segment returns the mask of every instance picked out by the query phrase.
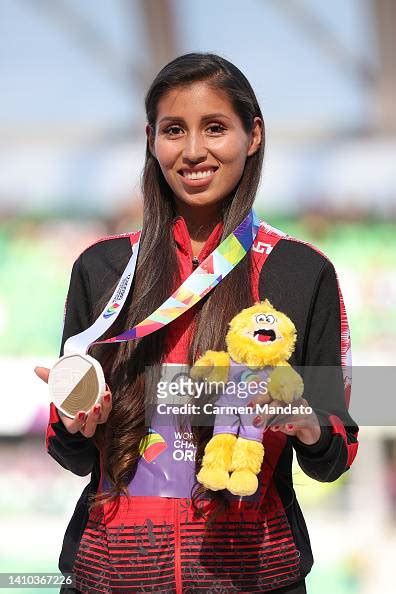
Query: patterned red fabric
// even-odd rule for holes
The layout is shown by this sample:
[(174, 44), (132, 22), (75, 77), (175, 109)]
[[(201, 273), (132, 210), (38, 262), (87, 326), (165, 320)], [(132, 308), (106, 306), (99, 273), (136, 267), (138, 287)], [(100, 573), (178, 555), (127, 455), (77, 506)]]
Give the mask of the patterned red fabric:
[(57, 410), (54, 404), (51, 401), (50, 405), (50, 409), (49, 420), (46, 432), (45, 441), (46, 449), (48, 449), (48, 442), (51, 437), (55, 436), (55, 432), (52, 426), (52, 423), (56, 423), (56, 422), (60, 421), (60, 418)]
[(82, 538), (75, 564), (77, 579), (77, 588), (84, 592), (169, 592), (180, 594), (199, 592), (241, 592), (246, 594), (269, 591), (294, 582), (299, 578), (299, 552), (296, 548), (287, 517), (274, 487), (271, 482), (266, 492), (258, 501), (246, 502), (232, 501), (229, 510), (209, 526), (195, 515), (189, 499), (177, 499), (150, 497), (122, 497), (117, 510), (107, 505), (91, 514)]
[(346, 431), (343, 422), (335, 415), (330, 415), (329, 418), (333, 429), (333, 433), (340, 434), (344, 441), (347, 448), (348, 455), (347, 464), (350, 468), (357, 454), (358, 446), (358, 442), (350, 443), (348, 441)]

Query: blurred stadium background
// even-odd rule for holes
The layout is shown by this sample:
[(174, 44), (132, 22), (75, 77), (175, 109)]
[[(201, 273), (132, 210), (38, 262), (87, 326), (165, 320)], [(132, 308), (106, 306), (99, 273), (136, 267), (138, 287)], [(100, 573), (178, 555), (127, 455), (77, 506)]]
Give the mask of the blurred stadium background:
[[(354, 365), (394, 365), (396, 348), (396, 201), (396, 1), (388, 0), (247, 0), (243, 2), (218, 0), (0, 0), (1, 95), (0, 114), (0, 363), (2, 383), (2, 408), (0, 416), (0, 572), (33, 571), (55, 572), (64, 531), (82, 487), (87, 481), (62, 470), (44, 451), (44, 431), (47, 419), (47, 391), (33, 373), (34, 365), (52, 363), (57, 356), (62, 326), (63, 308), (72, 262), (84, 248), (101, 236), (138, 229), (141, 217), (139, 178), (145, 154), (143, 95), (154, 74), (171, 58), (189, 51), (214, 51), (230, 59), (244, 71), (257, 93), (266, 120), (267, 146), (264, 175), (256, 203), (258, 213), (272, 224), (321, 248), (337, 268), (350, 320)], [(308, 580), (310, 594), (390, 594), (395, 592), (393, 570), (396, 548), (396, 431), (394, 427), (362, 427), (360, 452), (353, 468), (333, 485), (313, 483), (295, 466), (295, 482), (310, 532), (316, 562)], [(375, 405), (381, 406), (381, 393), (374, 395)], [(352, 391), (352, 402), (360, 396)]]

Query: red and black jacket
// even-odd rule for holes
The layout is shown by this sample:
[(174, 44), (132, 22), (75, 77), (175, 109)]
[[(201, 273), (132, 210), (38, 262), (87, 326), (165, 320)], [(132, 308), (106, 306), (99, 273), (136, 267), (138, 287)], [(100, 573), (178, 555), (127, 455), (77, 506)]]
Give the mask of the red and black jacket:
[[(157, 497), (124, 497), (116, 517), (111, 517), (105, 506), (99, 511), (88, 513), (88, 495), (98, 490), (100, 479), (100, 457), (93, 441), (80, 434), (69, 434), (60, 420), (55, 407), (51, 405), (46, 441), (49, 454), (65, 468), (80, 476), (91, 474), (91, 479), (81, 495), (65, 534), (59, 565), (61, 571), (76, 573), (78, 592), (163, 592), (181, 594), (200, 592), (254, 593), (272, 591), (298, 583), (310, 572), (313, 561), (307, 529), (293, 489), (291, 466), (294, 448), (301, 468), (311, 477), (320, 481), (334, 481), (350, 467), (356, 454), (358, 428), (348, 413), (350, 384), (341, 380), (328, 394), (316, 379), (306, 385), (305, 397), (317, 413), (323, 425), (320, 439), (316, 444), (308, 446), (279, 432), (266, 431), (264, 441), (266, 454), (262, 474), (262, 498), (257, 502), (231, 502), (231, 508), (210, 527), (194, 516), (189, 500)], [(284, 235), (265, 223), (261, 223), (254, 245), (248, 256), (253, 259), (252, 291), (256, 301), (268, 298), (275, 308), (289, 316), (296, 325), (298, 340), (290, 363), (297, 366), (327, 366), (340, 369), (346, 364), (350, 347), (347, 318), (334, 267), (327, 258), (312, 246)], [(83, 330), (93, 323), (92, 308), (120, 277), (130, 256), (136, 233), (102, 239), (84, 251), (74, 262), (66, 304), (61, 351), (67, 338)], [(192, 308), (168, 326), (166, 363), (184, 363), (192, 330), (194, 312)], [(174, 235), (182, 281), (192, 272), (194, 265), (190, 239), (184, 219), (178, 216), (174, 222)], [(208, 239), (198, 258), (200, 263), (218, 244), (223, 229), (220, 222)]]

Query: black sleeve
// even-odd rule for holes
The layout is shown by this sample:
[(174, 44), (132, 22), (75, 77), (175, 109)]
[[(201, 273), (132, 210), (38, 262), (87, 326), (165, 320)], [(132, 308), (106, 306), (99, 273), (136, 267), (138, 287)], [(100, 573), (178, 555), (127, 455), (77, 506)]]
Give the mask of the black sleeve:
[[(86, 438), (79, 432), (71, 434), (67, 431), (60, 419), (55, 405), (51, 402), (49, 420), (46, 437), (47, 451), (60, 465), (77, 475), (84, 476), (91, 472), (95, 458), (97, 454), (97, 450), (91, 438)], [(83, 253), (75, 262), (72, 269), (70, 283), (65, 306), (64, 324), (60, 352), (62, 357), (65, 341), (70, 337), (86, 329), (91, 323), (89, 280), (83, 265)]]
[(358, 427), (350, 416), (347, 407), (349, 385), (344, 383), (341, 361), (342, 339), (349, 342), (349, 333), (344, 306), (335, 270), (331, 263), (326, 259), (319, 274), (311, 304), (308, 324), (303, 347), (304, 359), (304, 367), (301, 371), (304, 379), (304, 396), (318, 416), (321, 426), (321, 435), (317, 443), (307, 446), (295, 437), (290, 438), (297, 455), (298, 462), (306, 474), (319, 481), (330, 482), (335, 480), (350, 467), (356, 454), (358, 443), (357, 439)]

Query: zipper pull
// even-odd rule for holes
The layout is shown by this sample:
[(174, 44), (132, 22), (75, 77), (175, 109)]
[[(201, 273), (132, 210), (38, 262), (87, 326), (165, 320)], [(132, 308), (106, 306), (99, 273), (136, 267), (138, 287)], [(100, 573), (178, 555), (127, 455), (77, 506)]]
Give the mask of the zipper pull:
[(197, 256), (194, 256), (192, 260), (193, 269), (197, 268), (199, 265), (199, 261)]

